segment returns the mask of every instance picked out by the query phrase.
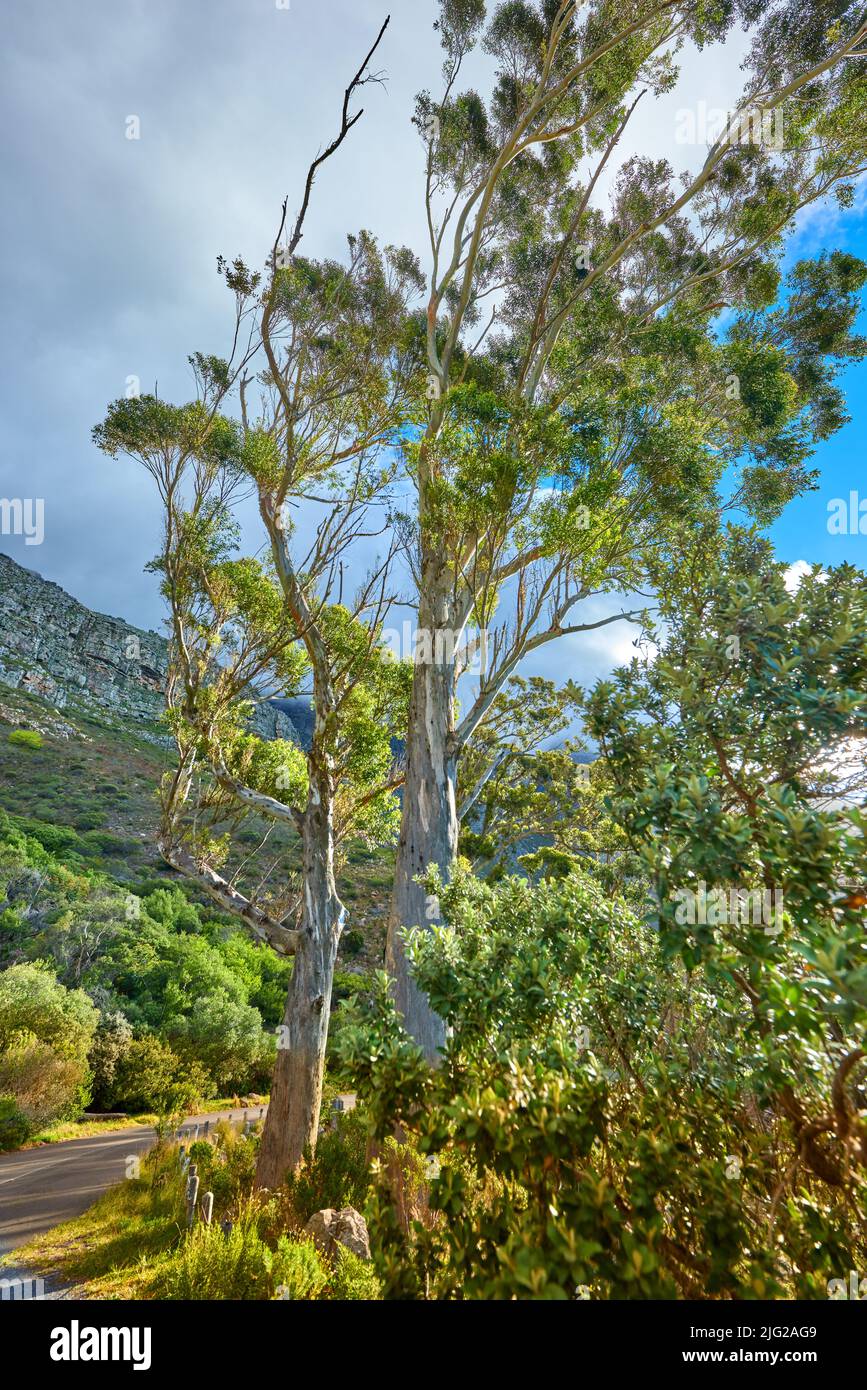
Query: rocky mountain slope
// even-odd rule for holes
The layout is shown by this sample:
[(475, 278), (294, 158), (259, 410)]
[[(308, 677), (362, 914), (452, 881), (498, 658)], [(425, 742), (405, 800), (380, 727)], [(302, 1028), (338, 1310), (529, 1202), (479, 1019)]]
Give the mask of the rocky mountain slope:
[[(91, 712), (110, 724), (138, 728), (143, 735), (162, 740), (158, 727), (164, 704), (163, 692), (168, 656), (167, 640), (155, 632), (141, 630), (120, 619), (91, 611), (55, 584), (0, 553), (0, 683), (36, 695), (61, 712), (67, 709)], [(290, 717), (268, 699), (258, 703), (252, 727), (262, 736), (301, 739)]]

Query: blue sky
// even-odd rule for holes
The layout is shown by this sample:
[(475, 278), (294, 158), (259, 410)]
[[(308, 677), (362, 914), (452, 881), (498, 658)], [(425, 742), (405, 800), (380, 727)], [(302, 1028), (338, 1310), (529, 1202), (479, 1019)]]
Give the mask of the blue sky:
[[(861, 499), (867, 499), (867, 365), (867, 361), (853, 364), (841, 374), (840, 381), (845, 391), (851, 422), (829, 440), (820, 445), (812, 465), (821, 471), (818, 490), (802, 495), (790, 504), (770, 532), (781, 558), (794, 562), (799, 559), (830, 565), (848, 562), (867, 569), (867, 535), (831, 535), (828, 530), (828, 502), (835, 498), (848, 498), (850, 491), (857, 491)], [(791, 244), (785, 264), (805, 255), (813, 256), (822, 250), (844, 250), (867, 259), (867, 199), (859, 197), (856, 208), (842, 216), (811, 215)], [(867, 311), (865, 307), (859, 316), (857, 331), (867, 335)]]
[[(170, 400), (189, 398), (188, 352), (223, 352), (232, 307), (214, 269), (218, 253), (261, 264), (273, 238), (281, 199), (296, 208), (309, 159), (332, 134), (346, 84), (387, 13), (383, 0), (292, 0), (288, 11), (269, 0), (86, 0), (13, 0), (4, 7), (4, 39), (0, 60), (0, 120), (3, 130), (0, 276), (6, 328), (0, 344), (0, 496), (45, 498), (45, 544), (28, 549), (18, 537), (0, 535), (0, 549), (59, 583), (89, 606), (155, 628), (164, 616), (155, 578), (143, 570), (159, 542), (159, 506), (149, 482), (131, 463), (107, 461), (92, 445), (89, 432), (132, 375)], [(346, 233), (365, 226), (384, 242), (409, 245), (425, 256), (421, 147), (410, 123), (416, 91), (439, 86), (441, 55), (432, 27), (434, 0), (398, 0), (380, 55), (388, 86), (365, 91), (365, 119), (316, 185), (302, 250), (316, 256), (341, 256)], [(852, 424), (819, 451), (820, 489), (794, 502), (772, 531), (783, 559), (867, 563), (867, 536), (830, 536), (826, 503), (856, 487), (866, 496), (867, 363), (846, 373)], [(665, 101), (643, 111), (627, 148), (693, 168), (704, 152), (674, 144), (678, 108), (735, 104), (745, 40), (736, 33), (724, 49), (683, 56), (680, 82)], [(531, 669), (586, 682), (632, 654), (632, 631), (622, 624), (543, 650)], [(805, 217), (790, 256), (842, 246), (867, 256), (867, 209)], [(140, 120), (140, 140), (125, 138), (129, 117)], [(484, 73), (471, 68), (468, 77), (484, 84)]]

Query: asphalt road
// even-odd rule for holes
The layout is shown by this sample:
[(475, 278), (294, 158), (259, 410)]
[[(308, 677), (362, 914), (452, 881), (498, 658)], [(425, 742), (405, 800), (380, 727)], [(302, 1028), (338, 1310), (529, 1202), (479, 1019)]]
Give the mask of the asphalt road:
[[(157, 1137), (153, 1128), (137, 1128), (23, 1150), (0, 1156), (0, 1254), (15, 1249), (34, 1236), (79, 1215), (108, 1187), (121, 1181), (127, 1176), (127, 1159), (149, 1150)], [(223, 1117), (243, 1121), (244, 1110), (229, 1110), (192, 1117), (183, 1123), (183, 1136), (191, 1140), (197, 1126)], [(259, 1115), (259, 1106), (248, 1110), (248, 1117), (254, 1121)]]

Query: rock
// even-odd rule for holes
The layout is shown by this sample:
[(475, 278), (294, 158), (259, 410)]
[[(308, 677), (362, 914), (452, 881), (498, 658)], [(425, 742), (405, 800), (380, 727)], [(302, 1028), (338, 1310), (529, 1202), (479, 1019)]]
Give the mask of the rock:
[(266, 699), (256, 703), (250, 722), (250, 729), (263, 739), (271, 741), (277, 739), (288, 741), (303, 746), (299, 733), (292, 721), (274, 701)]
[(310, 1236), (319, 1249), (327, 1255), (332, 1254), (337, 1243), (342, 1244), (354, 1254), (363, 1259), (370, 1259), (370, 1248), (368, 1231), (365, 1220), (358, 1211), (351, 1207), (347, 1207), (339, 1211), (329, 1208), (318, 1211), (310, 1219), (305, 1227), (305, 1234)]
[[(140, 735), (158, 744), (171, 744), (171, 738), (159, 725), (165, 706), (164, 692), (169, 645), (163, 636), (133, 627), (125, 621), (89, 610), (54, 583), (0, 553), (0, 683), (32, 693), (59, 709), (80, 709), (109, 723), (139, 726)], [(256, 704), (250, 722), (251, 731), (268, 740), (279, 739), (303, 742), (289, 714), (273, 701), (250, 692)]]
[(63, 711), (68, 704), (135, 723), (155, 725), (162, 711), (167, 649), (165, 638), (130, 626), (121, 620), (92, 612), (58, 586), (12, 560), (9, 556), (0, 555), (0, 679), (10, 686), (34, 693)]
[(0, 701), (0, 722), (18, 728), (28, 729), (49, 737), (67, 741), (71, 739), (89, 743), (93, 740), (79, 729), (67, 722), (55, 717), (47, 711), (38, 716), (24, 712)]

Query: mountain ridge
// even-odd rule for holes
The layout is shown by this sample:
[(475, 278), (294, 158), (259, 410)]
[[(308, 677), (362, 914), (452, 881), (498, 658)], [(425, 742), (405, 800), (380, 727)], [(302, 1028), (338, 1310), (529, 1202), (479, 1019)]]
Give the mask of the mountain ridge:
[[(37, 696), (60, 711), (76, 708), (136, 727), (143, 736), (161, 744), (168, 739), (159, 727), (164, 709), (164, 693), (169, 644), (164, 636), (137, 627), (120, 618), (92, 611), (54, 582), (0, 552), (0, 683)], [(302, 742), (299, 732), (289, 715), (269, 698), (259, 698), (249, 727), (263, 738), (284, 738)]]

